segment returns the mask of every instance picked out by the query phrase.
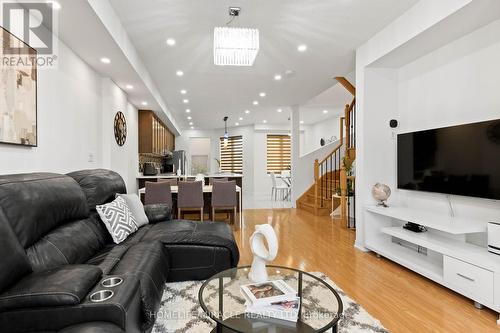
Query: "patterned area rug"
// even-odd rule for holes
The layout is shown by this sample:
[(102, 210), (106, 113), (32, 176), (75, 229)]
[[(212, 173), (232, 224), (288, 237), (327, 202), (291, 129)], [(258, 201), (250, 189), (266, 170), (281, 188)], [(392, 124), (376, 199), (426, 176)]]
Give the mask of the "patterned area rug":
[[(198, 292), (203, 282), (201, 281), (190, 282), (170, 283), (166, 284), (160, 308), (152, 333), (199, 333), (210, 332), (215, 326), (215, 322), (210, 319), (203, 311), (199, 305), (198, 300)], [(341, 333), (384, 333), (388, 332), (379, 321), (366, 312), (362, 307), (350, 298), (334, 283), (325, 275), (321, 273), (312, 273), (328, 283), (335, 289), (342, 299), (343, 305), (343, 315), (339, 322), (338, 331)]]

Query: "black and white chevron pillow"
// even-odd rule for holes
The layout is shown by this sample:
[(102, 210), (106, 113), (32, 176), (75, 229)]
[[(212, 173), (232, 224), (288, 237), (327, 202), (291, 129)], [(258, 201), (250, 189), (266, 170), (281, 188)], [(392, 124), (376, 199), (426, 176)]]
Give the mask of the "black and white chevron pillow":
[(118, 244), (122, 242), (131, 234), (138, 230), (137, 222), (131, 212), (123, 198), (117, 197), (115, 200), (108, 204), (96, 206), (96, 209), (101, 219), (104, 223), (108, 231), (111, 235), (115, 243)]

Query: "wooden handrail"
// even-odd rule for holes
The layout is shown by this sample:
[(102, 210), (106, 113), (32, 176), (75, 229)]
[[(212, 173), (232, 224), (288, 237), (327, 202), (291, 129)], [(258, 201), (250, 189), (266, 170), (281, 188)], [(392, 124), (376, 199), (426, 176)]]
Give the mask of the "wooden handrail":
[[(332, 185), (330, 178), (338, 179), (340, 189), (341, 211), (342, 219), (347, 221), (347, 210), (348, 182), (354, 182), (355, 176), (348, 176), (341, 158), (341, 149), (345, 144), (345, 156), (351, 156), (348, 152), (351, 147), (351, 121), (355, 108), (356, 98), (354, 97), (351, 103), (345, 105), (344, 115), (340, 119), (340, 137), (339, 144), (327, 156), (320, 160), (315, 158), (314, 165), (314, 207), (316, 211), (323, 207), (324, 195), (333, 197), (337, 190), (336, 180)], [(336, 80), (355, 96), (355, 88), (347, 79), (338, 77)], [(332, 168), (332, 160), (336, 161)], [(326, 191), (324, 184), (328, 184)]]
[(336, 80), (354, 96), (356, 95), (356, 88), (344, 77), (335, 77)]

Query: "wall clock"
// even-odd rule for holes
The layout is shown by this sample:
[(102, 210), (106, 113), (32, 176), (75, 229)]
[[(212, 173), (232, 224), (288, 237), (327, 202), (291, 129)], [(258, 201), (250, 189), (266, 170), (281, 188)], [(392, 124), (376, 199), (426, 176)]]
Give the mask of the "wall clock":
[(126, 142), (127, 130), (126, 120), (124, 114), (120, 111), (116, 113), (114, 120), (114, 131), (115, 139), (117, 143), (119, 146), (123, 146)]

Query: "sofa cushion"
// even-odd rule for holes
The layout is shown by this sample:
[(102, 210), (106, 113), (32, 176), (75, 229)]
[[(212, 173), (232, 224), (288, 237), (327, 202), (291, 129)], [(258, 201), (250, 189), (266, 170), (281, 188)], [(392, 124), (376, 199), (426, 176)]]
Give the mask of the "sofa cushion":
[(126, 186), (121, 176), (114, 171), (102, 169), (96, 169), (94, 170), (85, 170), (69, 173), (68, 176), (74, 179), (81, 187), (85, 195), (90, 210), (95, 210), (96, 205), (101, 205), (110, 202), (115, 199), (116, 193), (126, 193)]
[(170, 221), (171, 219), (171, 208), (169, 205), (165, 204), (152, 204), (144, 206), (145, 213), (149, 222), (150, 223), (154, 224), (160, 222)]
[(0, 311), (4, 311), (22, 308), (61, 306), (75, 305), (80, 304), (89, 291), (93, 288), (102, 275), (102, 271), (98, 267), (87, 265), (68, 265), (43, 272), (33, 273), (25, 277), (5, 292), (0, 295)]
[(139, 228), (149, 223), (148, 217), (146, 216), (145, 212), (144, 207), (137, 194), (118, 194), (116, 195), (124, 199), (133, 216), (134, 216), (136, 221)]
[(225, 223), (217, 222), (199, 222), (183, 220), (174, 220), (167, 223), (160, 223), (153, 225), (142, 239), (143, 242), (160, 241), (168, 248), (169, 245), (186, 245), (213, 246), (226, 248), (231, 254), (231, 264), (233, 268), (238, 264), (239, 258), (239, 251), (230, 226)]
[(85, 199), (85, 195), (79, 185), (71, 178), (63, 175), (47, 173), (35, 173), (31, 174), (9, 175), (0, 177), (0, 206), (23, 248), (29, 247), (51, 230), (70, 221), (87, 218), (89, 210)]
[(88, 264), (96, 265), (100, 267), (104, 274), (110, 274), (111, 271), (115, 266), (121, 259), (125, 254), (130, 247), (140, 242), (149, 229), (151, 225), (146, 225), (130, 236), (123, 242), (118, 245), (113, 244), (109, 244), (87, 261), (87, 265)]
[(26, 251), (34, 271), (41, 271), (57, 267), (61, 265), (74, 264), (82, 264), (105, 246), (105, 239), (102, 235), (102, 231), (96, 223), (94, 219), (89, 218), (84, 220), (77, 220), (64, 225), (54, 230), (46, 235), (40, 240), (27, 249)]
[(122, 197), (118, 197), (110, 203), (96, 206), (96, 209), (107, 229), (116, 244), (123, 242), (128, 236), (138, 230), (138, 226), (134, 216), (132, 214), (125, 201)]
[(130, 247), (121, 259), (111, 271), (111, 275), (121, 275), (125, 276), (130, 275), (135, 276), (139, 279), (141, 296), (143, 328), (145, 330), (149, 329), (154, 323), (156, 316), (156, 312), (159, 308), (161, 297), (163, 293), (164, 283), (166, 282), (169, 268), (164, 246), (159, 242), (142, 242)]
[(18, 281), (23, 277), (32, 271), (29, 261), (24, 250), (18, 241), (1, 208), (0, 209), (0, 253), (2, 256), (0, 263), (0, 292), (11, 286), (14, 282)]

